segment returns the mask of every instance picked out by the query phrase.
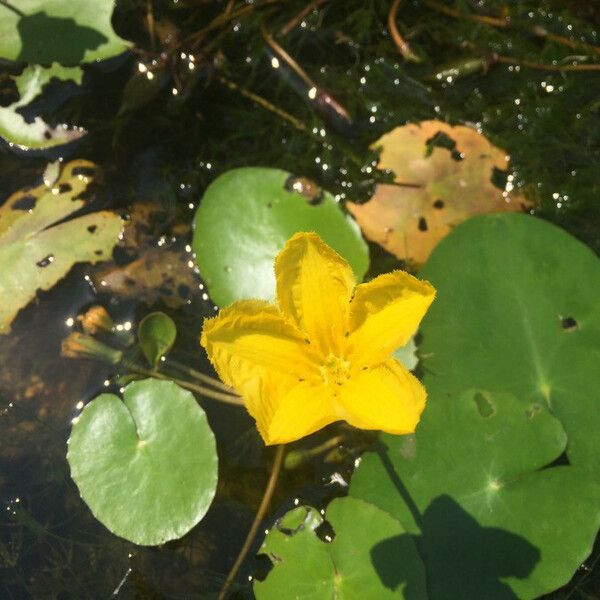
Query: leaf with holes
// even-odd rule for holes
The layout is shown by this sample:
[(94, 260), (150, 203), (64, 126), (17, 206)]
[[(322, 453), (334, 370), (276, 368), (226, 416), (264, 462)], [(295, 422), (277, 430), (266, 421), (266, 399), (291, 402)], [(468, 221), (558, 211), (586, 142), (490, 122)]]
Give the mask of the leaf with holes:
[(122, 223), (118, 215), (105, 211), (85, 215), (68, 221), (63, 220), (84, 206), (85, 202), (81, 197), (92, 180), (95, 164), (81, 160), (68, 163), (52, 187), (41, 185), (35, 188), (22, 190), (12, 194), (0, 208), (0, 334), (10, 333), (10, 324), (18, 312), (34, 298), (37, 290), (48, 290), (64, 277), (76, 262), (96, 262), (109, 259), (120, 234)]
[(600, 368), (600, 261), (592, 251), (563, 230), (536, 218), (524, 215), (491, 215), (474, 219), (458, 227), (435, 251), (421, 274), (438, 289), (437, 299), (421, 326), (423, 340), (419, 349), (425, 373), (424, 382), (428, 390), (452, 393), (471, 387), (510, 392), (529, 401), (546, 404), (561, 421), (568, 435), (567, 452), (571, 463), (588, 468), (600, 475), (600, 446), (596, 443), (600, 430)]
[[(350, 494), (373, 504), (395, 517), (416, 540), (427, 569), (429, 594), (432, 600), (536, 598), (566, 584), (591, 551), (600, 522), (600, 486), (577, 467), (567, 466), (548, 467), (565, 449), (566, 437), (560, 423), (541, 403), (519, 399), (509, 394), (470, 391), (450, 396), (440, 391), (430, 395), (427, 408), (414, 436), (383, 435), (376, 450), (365, 454), (353, 477)], [(386, 550), (391, 551), (394, 546), (390, 541)]]
[(400, 259), (420, 264), (424, 263), (437, 243), (459, 223), (474, 215), (506, 211), (521, 211), (526, 203), (522, 197), (508, 194), (509, 184), (504, 191), (493, 184), (492, 179), (496, 171), (505, 171), (508, 166), (508, 158), (503, 150), (492, 145), (485, 136), (468, 127), (450, 125), (441, 121), (429, 120), (396, 128), (379, 139), (372, 146), (382, 148), (378, 168), (394, 171), (394, 184), (379, 184), (373, 197), (363, 205), (348, 203), (347, 208), (356, 219), (367, 238), (376, 242)]
[(92, 2), (77, 3), (70, 0), (19, 0), (15, 2), (0, 2), (0, 57), (8, 60), (40, 64), (55, 62), (70, 66), (108, 58), (124, 52), (130, 44), (118, 36), (112, 28), (111, 21), (115, 0), (96, 0)]
[(295, 177), (284, 171), (265, 168), (241, 168), (228, 171), (215, 180), (207, 189), (196, 213), (193, 245), (201, 275), (206, 281), (211, 298), (218, 305), (225, 306), (236, 300), (250, 298), (273, 299), (275, 288), (273, 265), (275, 257), (292, 235), (300, 231), (313, 231), (350, 263), (357, 280), (361, 281), (368, 267), (368, 249), (354, 221), (344, 214), (331, 195), (304, 178)]
[(282, 517), (268, 533), (260, 550), (272, 560), (273, 568), (265, 581), (255, 581), (254, 590), (257, 600), (278, 600), (283, 597), (299, 600), (386, 600), (390, 599), (426, 600), (425, 571), (413, 541), (396, 519), (372, 504), (353, 498), (337, 498), (330, 503), (325, 517), (334, 530), (334, 539), (328, 543), (319, 539), (315, 531), (324, 520), (316, 509), (306, 506), (297, 507)]
[(123, 393), (123, 401), (113, 394), (102, 394), (87, 404), (72, 429), (67, 457), (73, 478), (83, 499), (99, 521), (115, 534), (141, 545), (157, 545), (183, 536), (204, 517), (213, 499), (217, 483), (217, 457), (215, 440), (204, 412), (191, 394), (171, 382), (148, 379), (128, 384)]
[(17, 145), (21, 150), (36, 149), (43, 149), (68, 143), (85, 135), (85, 130), (78, 128), (71, 128), (61, 125), (53, 127), (44, 122), (41, 117), (37, 116), (29, 123), (18, 111), (28, 105), (41, 94), (44, 86), (53, 79), (64, 81), (72, 81), (80, 85), (83, 73), (80, 67), (64, 67), (54, 64), (49, 67), (34, 65), (26, 67), (21, 74), (13, 78), (20, 96), (19, 100), (7, 106), (0, 106), (0, 136), (6, 140), (10, 145)]

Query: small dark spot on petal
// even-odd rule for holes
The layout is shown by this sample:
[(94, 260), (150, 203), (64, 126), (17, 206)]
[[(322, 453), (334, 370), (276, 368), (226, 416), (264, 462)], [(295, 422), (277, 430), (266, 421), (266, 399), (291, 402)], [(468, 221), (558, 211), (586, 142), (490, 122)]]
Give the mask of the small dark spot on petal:
[(46, 140), (50, 140), (52, 137), (52, 135), (50, 131), (48, 130), (46, 130), (43, 135)]
[(99, 256), (103, 255), (103, 251), (101, 250), (98, 250), (94, 251), (94, 254), (98, 256)]
[(72, 190), (72, 186), (68, 183), (61, 183), (58, 187), (60, 193), (64, 193), (68, 192)]
[(124, 281), (124, 284), (128, 287), (134, 287), (136, 284), (135, 280), (131, 278), (126, 276), (123, 281)]
[(305, 381), (304, 378), (298, 378), (298, 382), (303, 382)]
[(444, 202), (442, 199), (438, 199), (433, 203), (433, 207), (437, 209), (441, 209), (444, 208), (445, 203)]
[(420, 217), (418, 223), (418, 230), (424, 232), (428, 230), (428, 227), (426, 219), (424, 217)]
[(97, 225), (91, 225), (87, 227), (87, 231), (92, 234), (97, 230)]

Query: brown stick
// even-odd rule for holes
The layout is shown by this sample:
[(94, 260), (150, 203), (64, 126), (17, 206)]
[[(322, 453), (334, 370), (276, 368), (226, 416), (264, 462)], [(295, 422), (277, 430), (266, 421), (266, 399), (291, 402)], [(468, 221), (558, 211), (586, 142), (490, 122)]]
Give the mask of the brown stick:
[(267, 110), (268, 110), (288, 122), (300, 131), (306, 132), (307, 129), (303, 122), (292, 115), (274, 105), (262, 97), (238, 85), (234, 82), (222, 76), (218, 76), (218, 81), (230, 89), (238, 92), (243, 96), (249, 99)]
[(321, 5), (329, 1), (327, 0), (313, 0), (303, 9), (294, 17), (287, 22), (280, 30), (280, 35), (285, 36), (296, 27), (298, 23), (313, 11)]
[[(464, 15), (455, 10), (440, 3), (435, 0), (423, 0), (426, 5), (435, 10), (456, 19), (466, 18), (471, 21), (483, 23), (498, 28), (508, 28), (511, 24), (508, 19), (497, 18), (481, 15), (472, 14)], [(600, 55), (600, 47), (590, 44), (573, 40), (567, 37), (555, 34), (538, 25), (535, 25), (529, 28), (530, 32), (534, 35), (545, 38), (558, 44), (563, 45), (572, 49), (579, 49), (589, 51)]]
[(492, 62), (495, 62), (525, 67), (528, 68), (546, 71), (557, 72), (579, 72), (600, 71), (600, 64), (587, 64), (565, 65), (555, 65), (543, 63), (538, 63), (526, 60), (520, 60), (496, 54), (492, 54), (491, 57)]
[(277, 448), (269, 479), (262, 498), (261, 503), (256, 514), (243, 545), (232, 567), (218, 596), (217, 600), (225, 600), (226, 595), (250, 549), (253, 543), (261, 523), (265, 516), (272, 498), (283, 462), (285, 451), (285, 445), (279, 445)]
[(393, 40), (403, 57), (410, 62), (420, 62), (420, 58), (414, 54), (409, 44), (400, 34), (396, 24), (396, 18), (400, 0), (393, 0), (392, 4), (389, 11), (387, 23), (389, 32)]

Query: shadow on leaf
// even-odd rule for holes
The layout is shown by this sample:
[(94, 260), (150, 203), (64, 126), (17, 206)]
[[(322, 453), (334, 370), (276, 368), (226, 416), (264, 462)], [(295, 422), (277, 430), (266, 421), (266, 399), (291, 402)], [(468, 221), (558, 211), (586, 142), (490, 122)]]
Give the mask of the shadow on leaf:
[(92, 28), (79, 25), (73, 19), (52, 17), (43, 12), (39, 12), (28, 15), (22, 15), (17, 26), (22, 43), (22, 48), (17, 60), (41, 64), (48, 64), (52, 62), (59, 62), (64, 65), (76, 65), (82, 62), (87, 51), (96, 49), (108, 40), (104, 35)]
[[(420, 536), (401, 535), (387, 539), (375, 545), (371, 550), (372, 562), (383, 584), (390, 589), (396, 589), (408, 580), (400, 565), (394, 563), (393, 556), (399, 556), (405, 541), (411, 538), (417, 545), (426, 567), (429, 594), (432, 599), (441, 600), (519, 600), (505, 580), (509, 578), (524, 579), (530, 575), (540, 558), (540, 551), (525, 539), (508, 531), (494, 527), (483, 527), (454, 500), (448, 495), (440, 495), (432, 501), (423, 514), (419, 514), (418, 508), (394, 469), (387, 455), (387, 450), (381, 444), (378, 451), (402, 499), (408, 506), (421, 532)], [(408, 586), (404, 591), (405, 600), (413, 600), (415, 597)]]

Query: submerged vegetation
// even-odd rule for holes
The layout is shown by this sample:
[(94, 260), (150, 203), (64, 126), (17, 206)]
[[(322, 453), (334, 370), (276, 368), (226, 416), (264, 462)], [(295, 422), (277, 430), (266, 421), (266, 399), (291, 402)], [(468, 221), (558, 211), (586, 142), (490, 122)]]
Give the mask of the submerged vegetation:
[(0, 496), (0, 596), (8, 598), (208, 598), (521, 599), (600, 599), (598, 398), (600, 330), (600, 177), (600, 12), (594, 4), (572, 0), (346, 0), (92, 0), (74, 10), (71, 0), (0, 0)]

